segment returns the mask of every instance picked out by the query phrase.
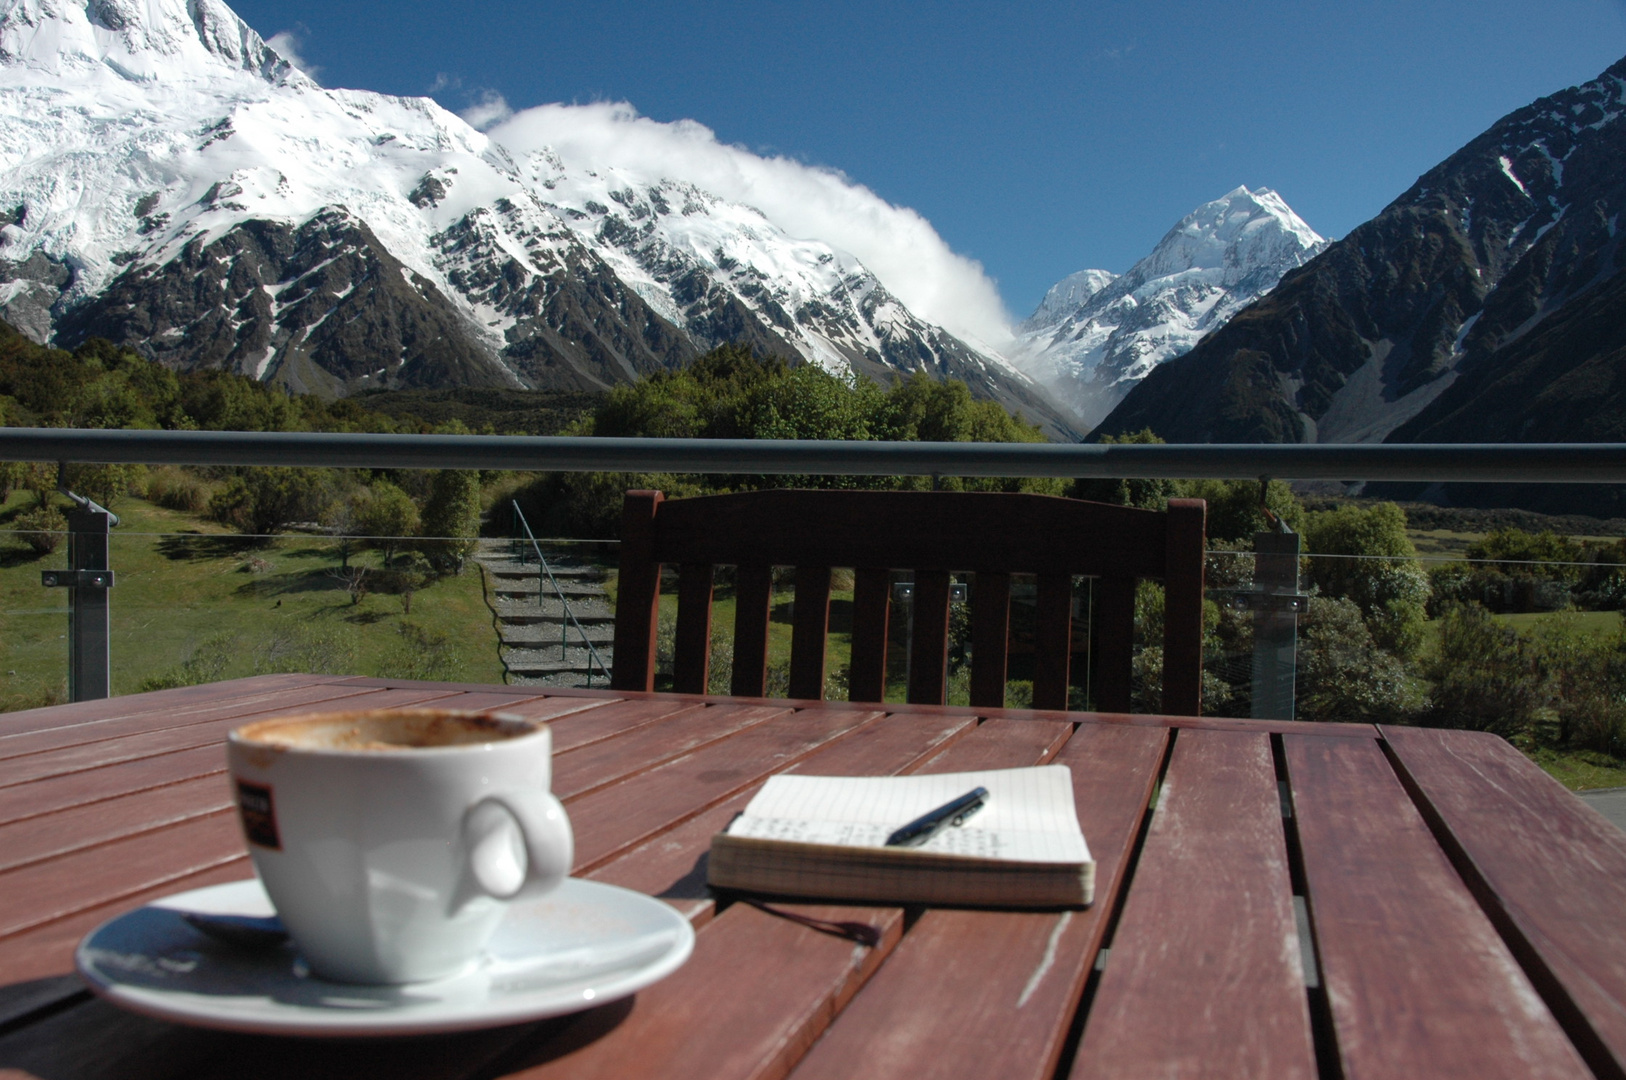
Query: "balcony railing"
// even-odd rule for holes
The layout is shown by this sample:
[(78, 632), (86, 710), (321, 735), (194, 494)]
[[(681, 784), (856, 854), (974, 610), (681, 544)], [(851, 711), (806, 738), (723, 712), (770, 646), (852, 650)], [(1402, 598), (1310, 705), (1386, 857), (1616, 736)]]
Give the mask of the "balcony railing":
[[(293, 666), (372, 673), (558, 680), (608, 650), (609, 604), (598, 583), (613, 588), (614, 544), (541, 540), (549, 567), (580, 576), (548, 586), (561, 597), (582, 581), (564, 618), (576, 628), (525, 629), (546, 604), (522, 567), (418, 582), (409, 563), (392, 557), (423, 538), (347, 538), (313, 533), (261, 538), (142, 530), (126, 524), (110, 533), (106, 558), (76, 532), (66, 555), (0, 560), (6, 627), (3, 669), (14, 686), (70, 684), (76, 698)], [(1250, 551), (1212, 551), (1208, 569), (1213, 617), (1208, 654), (1208, 712), (1323, 719), (1408, 719), (1426, 708), (1429, 692), (1510, 694), (1525, 724), (1626, 726), (1626, 704), (1613, 689), (1615, 604), (1609, 562), (1546, 566), (1540, 573), (1477, 573), (1459, 555), (1425, 554), (1405, 572), (1424, 576), (1429, 619), (1392, 630), (1407, 640), (1379, 641), (1388, 624), (1358, 603), (1317, 590), (1336, 556), (1296, 554), (1298, 538), (1266, 532)], [(0, 461), (640, 472), (765, 475), (998, 476), (1576, 483), (1626, 483), (1626, 445), (1200, 446), (821, 442), (0, 429)], [(1508, 661), (1489, 683), (1456, 685), (1440, 657), (1475, 641), (1497, 643)], [(1089, 705), (1091, 582), (1077, 582), (1077, 704)], [(1156, 702), (1155, 636), (1149, 628), (1136, 665), (1144, 702)], [(179, 605), (159, 580), (184, 568), (201, 582)], [(1446, 603), (1469, 598), (1491, 611), (1494, 624), (1466, 624)], [(842, 696), (843, 640), (836, 611), (829, 695)], [(41, 589), (40, 569), (73, 570), (68, 589)], [(1394, 565), (1359, 559), (1357, 577), (1390, 580)], [(1021, 704), (1020, 656), (1013, 659), (1010, 703)], [(110, 569), (116, 590), (81, 577)], [(726, 616), (719, 616), (721, 657), (728, 653)], [(1018, 582), (1012, 623), (1020, 629), (1022, 593)], [(1552, 608), (1590, 609), (1555, 618)]]

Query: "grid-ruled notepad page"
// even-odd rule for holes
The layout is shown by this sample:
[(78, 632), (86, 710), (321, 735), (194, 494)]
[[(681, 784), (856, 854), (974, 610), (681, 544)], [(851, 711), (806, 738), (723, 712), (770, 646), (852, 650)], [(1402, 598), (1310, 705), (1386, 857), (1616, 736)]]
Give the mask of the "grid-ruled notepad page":
[(1091, 859), (1074, 808), (1070, 770), (1065, 765), (900, 777), (831, 777), (787, 775), (773, 776), (728, 829), (728, 835), (805, 843), (881, 848), (892, 831), (981, 785), (990, 793), (985, 807), (960, 826), (942, 828), (926, 843), (916, 848), (888, 850), (930, 852), (1033, 862), (1084, 863)]

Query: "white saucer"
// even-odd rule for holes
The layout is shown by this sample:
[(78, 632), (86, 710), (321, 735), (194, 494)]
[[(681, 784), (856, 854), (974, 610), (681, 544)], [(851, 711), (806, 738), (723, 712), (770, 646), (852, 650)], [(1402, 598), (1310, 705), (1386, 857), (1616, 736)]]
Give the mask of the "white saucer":
[(544, 898), (512, 904), (478, 967), (466, 974), (437, 981), (396, 986), (342, 985), (310, 976), (292, 947), (252, 949), (211, 940), (182, 920), (178, 911), (265, 916), (274, 911), (258, 880), (226, 883), (168, 897), (115, 918), (89, 934), (76, 949), (76, 967), (95, 992), (116, 1005), (163, 1020), (234, 1031), (317, 1036), (411, 1035), (498, 1026), (574, 1012), (622, 998), (668, 975), (687, 959), (695, 943), (692, 927), (674, 908), (638, 892), (590, 881), (569, 878)]

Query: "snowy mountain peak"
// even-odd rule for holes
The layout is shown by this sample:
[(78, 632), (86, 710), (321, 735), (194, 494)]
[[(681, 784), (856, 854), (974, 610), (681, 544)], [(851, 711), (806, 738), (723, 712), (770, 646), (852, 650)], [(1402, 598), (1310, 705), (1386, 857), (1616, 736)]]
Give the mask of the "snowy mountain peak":
[(1203, 336), (1275, 286), (1284, 273), (1312, 259), (1326, 244), (1274, 191), (1242, 186), (1184, 216), (1151, 252), (1119, 278), (1095, 269), (1076, 273), (1054, 285), (1034, 314), (1022, 324), (1014, 361), (1021, 370), (1045, 386), (1088, 426), (1093, 426), (1156, 365), (1190, 350)]
[[(681, 364), (724, 341), (884, 380), (916, 370), (965, 380), (975, 393), (1023, 410), (1060, 436), (1078, 435), (1043, 394), (996, 353), (917, 315), (883, 277), (794, 213), (807, 198), (849, 186), (832, 175), (718, 146), (705, 161), (754, 167), (754, 182), (697, 161), (712, 133), (694, 124), (657, 125), (595, 107), (540, 107), (485, 135), (430, 100), (316, 86), (218, 0), (0, 0), (0, 317), (36, 339), (69, 346), (100, 336), (178, 368), (225, 367), (296, 390), (335, 394), (386, 386), (497, 385), (596, 390)], [(886, 208), (916, 243), (941, 242), (920, 217)], [(657, 152), (626, 151), (629, 127)]]
[(1254, 192), (1241, 185), (1224, 196), (1196, 208), (1169, 231), (1153, 251), (1126, 275), (1144, 281), (1192, 270), (1219, 271), (1222, 284), (1233, 285), (1259, 266), (1275, 263), (1282, 255), (1320, 246), (1326, 242), (1297, 215), (1276, 192), (1264, 187)]
[(280, 85), (311, 85), (310, 80), (284, 59), (220, 0), (5, 0), (0, 5), (0, 66), (20, 66), (56, 75), (103, 70), (135, 83), (245, 75)]
[(1022, 326), (1022, 330), (1034, 330), (1053, 325), (1067, 318), (1080, 308), (1092, 297), (1117, 279), (1118, 275), (1102, 269), (1086, 269), (1072, 274), (1058, 282), (1049, 289), (1034, 313)]

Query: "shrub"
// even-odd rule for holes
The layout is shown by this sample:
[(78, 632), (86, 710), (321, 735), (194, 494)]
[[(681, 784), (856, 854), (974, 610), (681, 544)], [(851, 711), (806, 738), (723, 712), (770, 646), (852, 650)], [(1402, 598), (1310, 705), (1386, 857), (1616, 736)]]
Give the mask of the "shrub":
[(163, 673), (146, 678), (138, 685), (138, 693), (199, 684), (216, 681), (223, 677), (231, 661), (240, 651), (240, 642), (235, 634), (221, 634), (207, 639), (196, 646), (191, 656), (181, 664)]
[(1435, 685), (1428, 721), (1432, 726), (1476, 729), (1508, 736), (1524, 733), (1535, 721), (1545, 698), (1541, 673), (1528, 640), (1509, 627), (1495, 621), (1483, 606), (1471, 603), (1450, 605), (1440, 616), (1438, 651), (1424, 669)]
[(20, 539), (39, 555), (48, 554), (58, 549), (66, 539), (67, 521), (62, 512), (55, 507), (47, 504), (36, 508), (18, 517), (15, 522)]
[(1348, 598), (1358, 605), (1376, 644), (1400, 657), (1413, 656), (1421, 642), (1431, 583), (1416, 560), (1416, 551), (1407, 535), (1405, 514), (1392, 502), (1368, 507), (1346, 505), (1331, 511), (1308, 514), (1304, 536), (1310, 552), (1320, 558), (1310, 558), (1309, 580), (1324, 596)]
[(383, 659), (377, 672), (380, 677), (418, 680), (449, 681), (456, 680), (463, 669), (463, 658), (450, 634), (429, 629), (414, 622), (402, 621), (397, 627), (399, 640)]
[(207, 509), (212, 492), (210, 486), (195, 475), (177, 466), (164, 466), (150, 471), (146, 481), (145, 496), (149, 501), (168, 509), (191, 513), (200, 513)]
[(1348, 598), (1312, 597), (1301, 620), (1296, 675), (1296, 718), (1311, 721), (1412, 722), (1427, 705), (1422, 688), (1400, 660), (1379, 645), (1356, 603)]
[(319, 521), (332, 498), (332, 479), (326, 469), (269, 467), (245, 469), (230, 478), (225, 488), (210, 498), (208, 510), (211, 517), (246, 534), (267, 535), (280, 531), (295, 523)]

